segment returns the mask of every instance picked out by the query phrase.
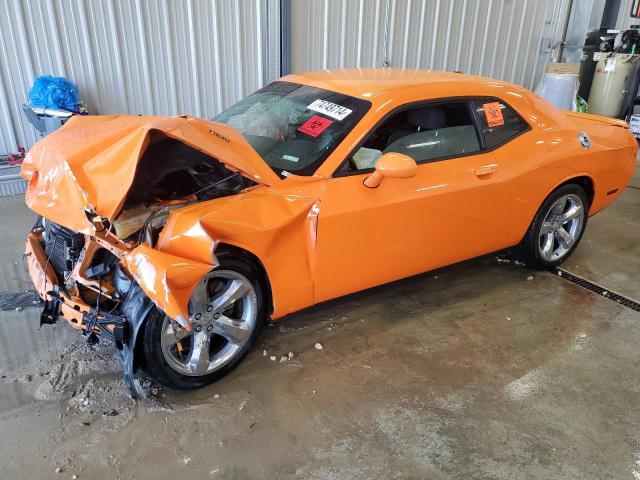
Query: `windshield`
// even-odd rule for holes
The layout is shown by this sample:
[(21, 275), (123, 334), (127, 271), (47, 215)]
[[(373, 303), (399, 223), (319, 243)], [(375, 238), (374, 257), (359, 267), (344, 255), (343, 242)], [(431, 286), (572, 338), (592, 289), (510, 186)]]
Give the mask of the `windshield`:
[(226, 124), (238, 130), (273, 170), (280, 176), (286, 176), (288, 172), (300, 175), (312, 175), (327, 157), (365, 114), (371, 106), (369, 102), (342, 94), (318, 88), (285, 82), (274, 82), (242, 100), (213, 118), (214, 121)]

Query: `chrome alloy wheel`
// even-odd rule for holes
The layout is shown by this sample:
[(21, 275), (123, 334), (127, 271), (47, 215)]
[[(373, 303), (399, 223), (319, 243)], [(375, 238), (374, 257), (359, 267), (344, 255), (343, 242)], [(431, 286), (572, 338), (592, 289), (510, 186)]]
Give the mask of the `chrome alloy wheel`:
[(172, 369), (181, 374), (188, 376), (203, 376), (216, 371), (228, 363), (239, 353), (249, 340), (256, 327), (258, 308), (256, 292), (251, 282), (241, 274), (230, 270), (214, 270), (202, 279), (194, 291), (189, 304), (192, 331), (181, 330), (174, 321), (165, 316), (162, 328), (161, 341), (163, 356)]
[(580, 196), (571, 193), (560, 197), (552, 206), (547, 213), (540, 229), (538, 246), (540, 255), (545, 261), (553, 262), (558, 260), (566, 255), (572, 248), (578, 240), (584, 225), (585, 213), (585, 206)]

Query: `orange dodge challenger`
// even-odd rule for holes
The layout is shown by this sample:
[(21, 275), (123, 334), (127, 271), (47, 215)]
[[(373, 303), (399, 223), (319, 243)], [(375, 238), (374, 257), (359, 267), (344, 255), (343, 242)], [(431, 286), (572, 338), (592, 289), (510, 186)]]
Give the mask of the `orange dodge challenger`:
[(114, 116), (76, 117), (34, 146), (23, 165), (22, 174), (29, 184), (25, 203), (41, 216), (27, 240), (26, 257), (33, 283), (46, 304), (40, 321), (53, 324), (61, 315), (95, 343), (100, 335), (116, 342), (129, 388), (137, 396), (136, 371), (141, 370), (165, 386), (182, 390), (209, 384), (231, 370), (252, 347), (264, 323), (323, 301), (516, 245), (526, 263), (551, 268), (569, 257), (582, 237), (588, 218), (608, 205), (626, 188), (636, 164), (637, 143), (625, 122), (592, 115), (561, 111), (521, 86), (463, 74), (386, 68), (330, 71), (289, 75), (248, 96), (210, 121), (188, 117)]

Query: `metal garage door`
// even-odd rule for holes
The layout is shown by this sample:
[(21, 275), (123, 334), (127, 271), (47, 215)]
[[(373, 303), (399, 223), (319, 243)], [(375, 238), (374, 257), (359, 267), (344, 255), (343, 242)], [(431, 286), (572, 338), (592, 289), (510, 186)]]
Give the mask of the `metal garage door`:
[(560, 37), (569, 5), (569, 0), (308, 0), (293, 0), (292, 5), (292, 70), (296, 71), (357, 66), (381, 66), (386, 60), (391, 66), (443, 70), (455, 70), (507, 80), (529, 87), (534, 86), (541, 74), (548, 56), (549, 39)]

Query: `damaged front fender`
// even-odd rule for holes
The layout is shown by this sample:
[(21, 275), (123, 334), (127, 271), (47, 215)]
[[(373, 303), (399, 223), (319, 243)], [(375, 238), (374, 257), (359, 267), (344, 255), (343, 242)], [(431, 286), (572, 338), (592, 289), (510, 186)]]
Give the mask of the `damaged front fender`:
[(220, 245), (229, 245), (247, 252), (256, 258), (265, 272), (272, 296), (272, 320), (310, 305), (314, 302), (313, 271), (315, 267), (315, 241), (319, 206), (316, 196), (310, 197), (292, 194), (283, 194), (273, 189), (257, 188), (248, 192), (192, 205), (172, 211), (158, 239), (156, 249), (171, 255), (186, 256), (196, 262), (207, 262)]
[(191, 329), (189, 318), (188, 303), (199, 280), (219, 264), (212, 256), (211, 265), (161, 252), (143, 244), (135, 248), (125, 255), (123, 259), (126, 268), (133, 276), (138, 284), (147, 296), (168, 316), (176, 321), (187, 330)]

